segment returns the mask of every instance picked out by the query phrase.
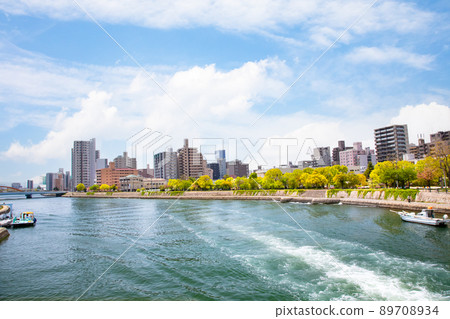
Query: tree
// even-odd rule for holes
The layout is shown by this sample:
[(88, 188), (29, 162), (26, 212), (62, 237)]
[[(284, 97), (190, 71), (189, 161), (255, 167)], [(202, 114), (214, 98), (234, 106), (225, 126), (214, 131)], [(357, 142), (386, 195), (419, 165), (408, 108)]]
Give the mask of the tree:
[(198, 185), (199, 189), (204, 190), (208, 190), (212, 189), (214, 185), (212, 180), (211, 179), (208, 175), (203, 175), (196, 180), (194, 184)]
[(414, 164), (408, 161), (400, 161), (396, 163), (396, 174), (397, 178), (396, 178), (398, 182), (402, 188), (406, 186), (407, 185), (409, 186), (411, 182), (417, 178), (417, 172), (416, 172)]
[(113, 191), (116, 191), (117, 189), (117, 185), (115, 184), (114, 183), (111, 187), (112, 192)]
[(99, 185), (95, 184), (93, 185), (88, 188), (92, 191), (98, 191), (99, 189)]
[(438, 141), (437, 143), (436, 141), (434, 148), (434, 152), (436, 157), (439, 161), (439, 164), (443, 174), (444, 183), (447, 187), (448, 185), (447, 181), (449, 180), (450, 176), (450, 144), (446, 141)]
[(274, 169), (269, 169), (265, 174), (264, 176), (262, 185), (264, 189), (284, 188), (283, 177), (281, 170), (277, 168), (272, 168)]
[(346, 187), (345, 186), (347, 181), (347, 174), (345, 173), (339, 173), (335, 175), (333, 179), (333, 184), (337, 187), (342, 189)]
[(394, 165), (392, 162), (388, 161), (383, 161), (385, 162), (380, 162), (375, 165), (374, 170), (370, 173), (370, 177), (373, 181), (374, 183), (379, 184), (384, 184), (388, 186), (392, 185), (395, 181), (394, 174), (395, 176), (395, 170)]
[(365, 171), (364, 170), (364, 175), (366, 179), (369, 179), (370, 178), (370, 174), (374, 169), (374, 167), (371, 161), (370, 162), (369, 160), (368, 165)]
[(326, 185), (328, 181), (327, 181), (326, 177), (319, 173), (313, 172), (313, 174), (309, 174), (307, 178), (306, 177), (305, 186), (308, 188), (322, 188)]
[(256, 179), (257, 177), (257, 173), (254, 172), (249, 175), (249, 179)]
[(76, 190), (79, 192), (85, 191), (86, 189), (85, 185), (81, 183), (76, 186)]
[(428, 157), (420, 161), (419, 160), (415, 166), (418, 180), (421, 185), (430, 187), (432, 184), (436, 184), (442, 175), (442, 170), (440, 169), (439, 160), (431, 157)]
[(107, 184), (103, 184), (99, 187), (100, 191), (106, 191), (110, 189), (110, 186)]

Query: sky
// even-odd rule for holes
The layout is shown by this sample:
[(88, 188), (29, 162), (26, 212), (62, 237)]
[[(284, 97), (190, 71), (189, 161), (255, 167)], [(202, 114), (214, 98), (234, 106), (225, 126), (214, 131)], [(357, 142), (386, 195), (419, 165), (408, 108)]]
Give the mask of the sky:
[(431, 133), (450, 129), (450, 3), (446, 0), (421, 1), (347, 0), (214, 1), (180, 0), (174, 1), (108, 0), (0, 0), (0, 186), (25, 181), (59, 169), (70, 170), (73, 141), (95, 139), (102, 158), (112, 159), (126, 151), (137, 158), (139, 168), (152, 164), (152, 154), (171, 147), (175, 150), (182, 147), (184, 137), (204, 152), (209, 162), (214, 161), (214, 149), (226, 149), (228, 161), (237, 158), (256, 166), (271, 167), (308, 158), (310, 149), (316, 146), (337, 147), (337, 140), (345, 140), (347, 145), (360, 141), (364, 147), (374, 147), (373, 129), (393, 124), (408, 124), (410, 143), (416, 143), (420, 134), (428, 141)]

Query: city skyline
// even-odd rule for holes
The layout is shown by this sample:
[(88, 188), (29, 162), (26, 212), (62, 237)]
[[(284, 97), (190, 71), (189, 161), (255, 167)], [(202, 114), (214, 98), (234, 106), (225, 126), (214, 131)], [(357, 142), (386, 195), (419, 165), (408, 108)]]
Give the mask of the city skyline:
[[(450, 106), (450, 53), (448, 44), (450, 4), (445, 1), (378, 1), (371, 7), (372, 1), (361, 0), (339, 1), (276, 1), (258, 4), (242, 1), (235, 7), (228, 2), (203, 2), (187, 1), (183, 10), (157, 3), (149, 7), (139, 2), (117, 3), (109, 8), (96, 1), (78, 1), (79, 7), (69, 1), (58, 4), (19, 0), (0, 3), (0, 69), (2, 73), (0, 96), (2, 119), (0, 147), (0, 183), (21, 182), (60, 168), (70, 169), (70, 151), (74, 141), (95, 138), (104, 158), (112, 159), (126, 150), (127, 139), (146, 126), (169, 136), (174, 150), (186, 138), (247, 139), (253, 146), (268, 138), (294, 138), (301, 142), (312, 138), (318, 147), (335, 147), (339, 139), (350, 143), (358, 141), (374, 149), (373, 129), (394, 124), (408, 125), (410, 142), (417, 144), (417, 134), (424, 134), (427, 142), (431, 133), (449, 130)], [(277, 145), (267, 144), (263, 154), (268, 166), (277, 165)], [(245, 152), (238, 159), (247, 160)]]

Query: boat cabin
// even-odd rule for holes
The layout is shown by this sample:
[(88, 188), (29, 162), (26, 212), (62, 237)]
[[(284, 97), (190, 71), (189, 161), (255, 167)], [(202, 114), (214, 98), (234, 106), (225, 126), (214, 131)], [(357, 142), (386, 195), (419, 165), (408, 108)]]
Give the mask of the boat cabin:
[(427, 209), (423, 209), (419, 214), (418, 212), (417, 216), (421, 216), (430, 218), (434, 218), (434, 213), (433, 209), (429, 208)]

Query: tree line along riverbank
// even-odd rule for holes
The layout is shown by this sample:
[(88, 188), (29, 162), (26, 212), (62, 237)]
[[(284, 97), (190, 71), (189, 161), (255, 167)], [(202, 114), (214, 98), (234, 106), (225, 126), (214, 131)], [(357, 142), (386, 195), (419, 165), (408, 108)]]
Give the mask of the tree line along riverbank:
[(439, 213), (450, 213), (450, 193), (442, 193), (414, 190), (415, 196), (407, 195), (412, 190), (397, 190), (394, 192), (388, 189), (368, 190), (299, 190), (250, 190), (246, 191), (242, 190), (228, 191), (150, 191), (128, 192), (70, 192), (65, 194), (64, 197), (88, 198), (128, 198), (151, 199), (182, 199), (215, 200), (275, 200), (281, 202), (291, 202), (333, 204), (343, 204), (373, 206), (398, 209), (413, 210), (419, 210), (431, 206)]

